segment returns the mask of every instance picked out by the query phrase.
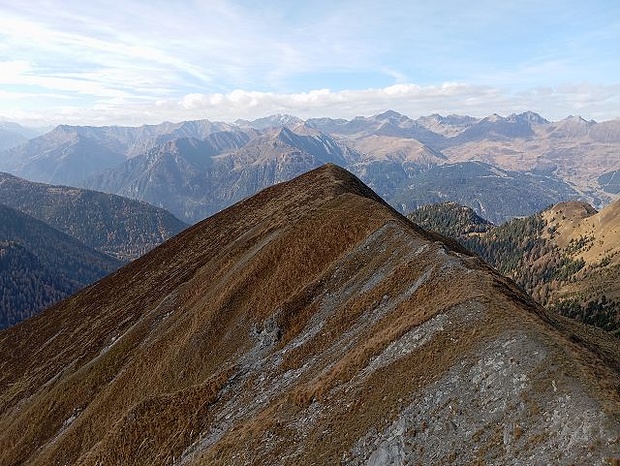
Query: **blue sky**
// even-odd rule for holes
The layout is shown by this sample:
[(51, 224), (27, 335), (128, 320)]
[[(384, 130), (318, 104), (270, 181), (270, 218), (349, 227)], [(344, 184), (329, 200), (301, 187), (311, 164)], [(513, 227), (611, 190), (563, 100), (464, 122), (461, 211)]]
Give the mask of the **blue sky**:
[(393, 109), (413, 117), (434, 113), (482, 116), (533, 110), (552, 120), (574, 114), (598, 120), (620, 118), (620, 3), (615, 0), (521, 0), (365, 1), (236, 0), (120, 1), (30, 0), (23, 2), (0, 0), (0, 119), (32, 124), (140, 124), (203, 118), (232, 121), (238, 118), (254, 118), (275, 113), (290, 113), (305, 118), (315, 116), (350, 117)]

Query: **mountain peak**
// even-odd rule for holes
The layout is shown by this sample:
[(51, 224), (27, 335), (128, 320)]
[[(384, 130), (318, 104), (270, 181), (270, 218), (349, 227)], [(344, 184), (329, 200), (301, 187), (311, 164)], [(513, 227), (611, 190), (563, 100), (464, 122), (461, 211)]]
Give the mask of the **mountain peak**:
[(443, 239), (420, 229), (385, 204), (351, 173), (331, 163), (303, 175), (266, 189), (197, 224), (93, 286), (32, 319), (0, 333), (0, 388), (0, 464), (361, 464), (463, 462), (484, 461), (495, 464), (525, 463), (533, 457), (542, 463), (599, 463), (618, 454), (618, 374), (598, 348), (609, 348), (609, 361), (615, 353), (610, 336), (600, 336), (600, 347), (583, 329), (560, 330), (549, 316), (511, 282), (462, 249), (454, 249)]
[(591, 216), (597, 213), (597, 210), (588, 203), (581, 201), (572, 200), (570, 201), (561, 202), (552, 206), (546, 211), (552, 215), (564, 217), (570, 221), (578, 221)]
[(269, 128), (288, 127), (293, 127), (303, 123), (303, 120), (293, 115), (285, 114), (275, 114), (266, 117), (262, 117), (254, 120), (247, 120), (239, 119), (235, 121), (235, 124), (242, 127), (249, 127), (260, 130)]
[(327, 163), (323, 165), (281, 185), (281, 188), (293, 191), (300, 192), (314, 193), (325, 192), (322, 196), (331, 197), (335, 197), (345, 194), (355, 195), (367, 198), (377, 202), (391, 209), (384, 201), (358, 178), (347, 170), (333, 163)]
[(388, 110), (384, 112), (376, 115), (374, 118), (378, 120), (398, 120), (407, 119), (409, 118), (400, 113), (393, 110)]
[(492, 113), (494, 114), (487, 116), (489, 117), (487, 117), (483, 119), (490, 122), (495, 122), (504, 121), (505, 119), (505, 118), (496, 113)]
[(573, 123), (581, 125), (587, 125), (595, 123), (595, 121), (593, 120), (587, 120), (582, 117), (579, 115), (570, 115), (567, 117), (562, 121)]
[(507, 117), (507, 120), (515, 122), (519, 122), (531, 124), (546, 124), (550, 123), (550, 122), (538, 114), (532, 111), (528, 111), (518, 114), (514, 113)]

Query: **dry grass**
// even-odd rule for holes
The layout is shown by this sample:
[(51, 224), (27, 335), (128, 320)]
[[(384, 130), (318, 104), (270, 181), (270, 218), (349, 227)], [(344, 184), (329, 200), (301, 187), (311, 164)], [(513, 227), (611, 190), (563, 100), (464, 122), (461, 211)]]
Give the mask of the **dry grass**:
[(168, 464), (179, 458), (185, 449), (210, 422), (210, 407), (216, 402), (219, 392), (231, 376), (236, 372), (236, 368), (228, 368), (199, 386), (188, 388), (177, 393), (154, 396), (141, 402), (128, 411), (123, 418), (84, 459), (84, 464), (133, 464), (137, 465)]
[[(510, 328), (538, 332), (560, 349), (562, 367), (573, 367), (598, 389), (612, 411), (619, 406), (610, 375), (620, 358), (603, 337), (590, 338), (577, 328), (559, 328), (534, 303), (475, 259), (457, 256), (436, 243), (440, 238), (420, 231), (387, 206), (356, 179), (333, 166), (267, 190), (195, 226), (110, 277), (39, 316), (0, 334), (0, 464), (170, 464), (211, 430), (221, 429), (221, 438), (204, 450), (198, 449), (191, 464), (270, 464), (274, 462), (332, 464), (371, 428), (381, 429), (394, 419), (416, 391), (433, 382), (471, 351)], [(485, 317), (450, 332), (440, 332), (428, 342), (362, 377), (360, 373), (393, 342), (435, 316), (466, 302), (482, 302), (489, 310)], [(259, 348), (254, 329), (273, 319), (281, 332), (280, 340), (270, 347)], [(291, 345), (320, 318), (321, 329), (295, 347)], [(365, 248), (364, 241), (389, 223), (388, 233)], [(426, 252), (412, 253), (422, 244), (428, 244)], [(596, 377), (611, 381), (605, 387)], [(565, 332), (576, 341), (566, 341)]]

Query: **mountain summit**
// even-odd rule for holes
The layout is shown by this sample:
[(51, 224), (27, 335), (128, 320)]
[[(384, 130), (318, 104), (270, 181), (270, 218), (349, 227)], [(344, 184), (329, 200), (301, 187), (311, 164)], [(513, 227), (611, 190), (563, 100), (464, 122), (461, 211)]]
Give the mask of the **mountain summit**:
[(616, 341), (567, 321), (554, 321), (506, 279), (459, 247), (421, 229), (397, 213), (353, 175), (331, 164), (267, 189), (195, 225), (95, 285), (34, 318), (0, 333), (0, 464), (207, 464), (319, 464), (488, 463), (493, 464), (556, 463), (602, 464), (620, 456), (619, 358)]

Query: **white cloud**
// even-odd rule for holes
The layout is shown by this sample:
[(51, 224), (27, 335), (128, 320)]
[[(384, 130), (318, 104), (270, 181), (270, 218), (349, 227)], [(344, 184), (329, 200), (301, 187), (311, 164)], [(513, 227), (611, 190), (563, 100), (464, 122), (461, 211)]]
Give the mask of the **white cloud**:
[(107, 124), (131, 125), (200, 119), (233, 121), (239, 118), (251, 119), (277, 113), (288, 113), (304, 118), (325, 116), (351, 118), (358, 115), (370, 115), (393, 109), (414, 118), (433, 113), (448, 114), (452, 113), (465, 114), (482, 117), (494, 113), (506, 115), (527, 110), (537, 111), (547, 118), (557, 120), (572, 114), (578, 114), (601, 121), (620, 117), (620, 86), (598, 86), (586, 84), (539, 88), (513, 92), (486, 86), (474, 86), (462, 83), (449, 82), (436, 86), (423, 86), (412, 84), (400, 84), (376, 89), (332, 91), (325, 89), (290, 94), (237, 90), (227, 93), (192, 93), (177, 99), (161, 99), (148, 102), (120, 97), (102, 101), (91, 108), (66, 105), (58, 105), (52, 109), (0, 115), (2, 119), (10, 119), (39, 124), (57, 124), (61, 123), (102, 125)]
[(377, 89), (333, 91), (324, 89), (301, 93), (285, 94), (236, 90), (228, 94), (195, 94), (191, 96), (189, 106), (187, 97), (180, 102), (168, 102), (167, 109), (182, 118), (188, 112), (194, 116), (211, 115), (221, 119), (254, 118), (269, 114), (287, 112), (306, 118), (316, 116), (351, 117), (376, 113), (389, 109), (393, 109), (414, 117), (431, 113), (464, 113), (482, 116), (495, 112), (511, 113), (515, 111), (545, 108), (554, 110), (548, 116), (552, 118), (561, 118), (579, 109), (593, 112), (595, 107), (604, 118), (619, 118), (618, 109), (620, 86), (593, 86), (589, 85), (569, 86), (548, 89), (543, 93), (536, 89), (526, 92), (515, 93), (491, 87), (475, 86), (462, 83), (447, 82), (437, 86), (421, 86), (413, 84), (399, 84)]

